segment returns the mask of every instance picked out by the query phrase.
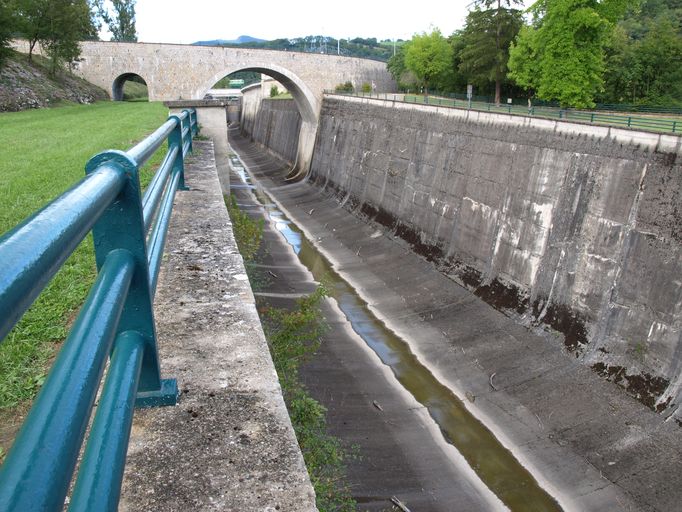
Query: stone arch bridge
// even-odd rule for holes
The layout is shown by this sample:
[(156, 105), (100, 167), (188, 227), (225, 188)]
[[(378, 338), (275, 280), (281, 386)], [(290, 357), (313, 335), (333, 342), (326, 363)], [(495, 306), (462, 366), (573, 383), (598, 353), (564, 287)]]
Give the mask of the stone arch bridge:
[[(383, 62), (331, 55), (281, 51), (172, 44), (81, 41), (81, 60), (76, 64), (75, 73), (108, 91), (114, 99), (120, 98), (123, 83), (133, 75), (138, 75), (146, 82), (150, 101), (194, 100), (202, 99), (207, 91), (221, 78), (236, 71), (255, 71), (271, 76), (288, 89), (297, 104), (302, 120), (299, 141), (299, 161), (307, 167), (312, 150), (324, 90), (349, 81), (359, 88), (364, 83), (372, 84), (378, 91), (391, 91), (395, 86)], [(22, 50), (22, 42), (17, 42), (18, 49)]]

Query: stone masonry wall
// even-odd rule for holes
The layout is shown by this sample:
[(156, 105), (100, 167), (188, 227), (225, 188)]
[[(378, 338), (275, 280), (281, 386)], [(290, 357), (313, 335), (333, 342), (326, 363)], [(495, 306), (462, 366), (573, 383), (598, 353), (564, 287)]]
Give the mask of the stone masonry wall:
[(386, 227), (462, 285), (531, 328), (561, 333), (567, 350), (654, 409), (670, 412), (678, 401), (682, 363), (682, 176), (681, 141), (679, 137), (570, 123), (364, 99), (329, 96), (324, 99), (311, 169), (311, 181), (336, 193), (348, 208)]

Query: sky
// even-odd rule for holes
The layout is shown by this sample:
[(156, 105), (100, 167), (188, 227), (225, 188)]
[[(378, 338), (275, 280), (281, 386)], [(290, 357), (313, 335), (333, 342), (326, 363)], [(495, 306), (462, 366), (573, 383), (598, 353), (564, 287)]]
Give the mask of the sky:
[[(139, 42), (190, 43), (201, 40), (234, 39), (243, 34), (264, 39), (289, 38), (310, 35), (323, 35), (341, 39), (359, 37), (375, 37), (380, 40), (391, 39), (409, 39), (416, 33), (430, 31), (431, 27), (437, 27), (446, 36), (462, 26), (472, 0), (463, 0), (412, 2), (360, 0), (325, 1), (317, 0), (246, 0), (235, 1), (203, 0), (136, 0), (136, 26)], [(109, 40), (108, 34), (101, 34), (102, 39)]]

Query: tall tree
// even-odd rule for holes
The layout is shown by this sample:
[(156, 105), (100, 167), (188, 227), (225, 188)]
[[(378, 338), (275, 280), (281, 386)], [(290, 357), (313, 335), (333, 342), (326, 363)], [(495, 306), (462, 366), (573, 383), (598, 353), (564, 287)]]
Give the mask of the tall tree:
[(605, 49), (615, 20), (624, 13), (628, 0), (541, 0), (533, 6), (535, 20), (533, 26), (523, 30), (510, 50), (509, 75), (518, 84), (535, 90), (539, 99), (558, 100), (561, 105), (582, 108), (594, 106), (594, 97), (603, 87), (603, 77), (605, 69)]
[(15, 25), (16, 22), (13, 10), (9, 4), (8, 0), (0, 0), (0, 68), (2, 68), (6, 62), (7, 57), (11, 54), (11, 40), (14, 35)]
[(501, 85), (506, 76), (510, 45), (517, 35), (523, 23), (521, 10), (513, 7), (520, 4), (520, 0), (476, 0), (475, 9), (469, 12), (464, 29), (461, 33), (461, 49), (459, 70), (475, 84), (482, 85), (491, 82), (495, 82), (495, 102), (499, 104), (501, 93)]
[(94, 37), (95, 26), (93, 28), (90, 6), (87, 0), (50, 0), (47, 12), (47, 17), (44, 30), (39, 39), (41, 46), (50, 58), (52, 75), (63, 64), (70, 64), (78, 59), (80, 52), (79, 41)]
[(397, 83), (400, 90), (409, 90), (413, 88), (417, 85), (417, 80), (414, 73), (407, 68), (405, 64), (405, 57), (406, 51), (409, 46), (410, 42), (408, 42), (397, 48), (395, 55), (390, 57), (387, 63), (387, 69)]
[(452, 49), (452, 61), (451, 68), (453, 72), (450, 80), (445, 90), (455, 92), (465, 91), (469, 81), (466, 75), (461, 72), (461, 55), (464, 49), (465, 43), (462, 36), (462, 31), (456, 30), (448, 37), (448, 41)]
[(624, 19), (618, 23), (606, 48), (606, 68), (604, 90), (598, 100), (605, 102), (624, 102), (663, 106), (675, 104), (682, 105), (682, 0), (647, 0), (640, 6), (629, 10)]
[(18, 17), (18, 28), (20, 33), (27, 39), (29, 46), (28, 60), (31, 61), (34, 49), (42, 35), (47, 32), (49, 23), (48, 22), (49, 0), (16, 0), (16, 6)]
[(80, 52), (79, 41), (96, 37), (97, 27), (93, 25), (91, 6), (87, 0), (16, 0), (17, 29), (29, 42), (29, 60), (31, 60), (33, 52), (38, 42), (52, 60), (52, 70), (53, 74), (61, 63), (69, 63), (77, 59)]
[(427, 93), (430, 86), (436, 84), (443, 83), (451, 72), (452, 58), (452, 48), (438, 29), (433, 29), (431, 33), (424, 33), (415, 35), (406, 47), (404, 60), (405, 68), (413, 72)]
[(135, 23), (135, 8), (136, 0), (111, 0), (113, 11), (111, 11), (102, 4), (100, 4), (100, 14), (102, 18), (107, 25), (112, 35), (111, 41), (118, 41), (137, 42), (137, 37)]
[(388, 59), (387, 64), (387, 69), (395, 81), (399, 84), (402, 74), (406, 71), (405, 62), (405, 49), (407, 45), (403, 45), (398, 48), (395, 54)]

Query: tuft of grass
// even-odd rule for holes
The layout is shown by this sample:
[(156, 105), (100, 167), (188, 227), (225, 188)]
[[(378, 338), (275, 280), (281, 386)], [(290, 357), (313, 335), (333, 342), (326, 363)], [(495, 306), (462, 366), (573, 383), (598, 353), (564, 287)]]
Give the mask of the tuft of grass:
[(263, 234), (264, 223), (264, 219), (255, 220), (250, 217), (239, 209), (236, 198), (233, 193), (228, 197), (224, 195), (224, 200), (233, 225), (233, 232), (240, 252), (245, 262), (251, 262), (254, 258), (260, 246)]
[[(321, 336), (329, 329), (320, 309), (320, 302), (329, 295), (327, 287), (322, 283), (312, 294), (297, 300), (295, 308), (291, 310), (272, 308), (264, 301), (259, 301), (258, 309), (290, 418), (316, 494), (316, 505), (321, 512), (354, 512), (357, 507), (345, 482), (345, 461), (347, 455), (339, 440), (327, 433), (326, 420), (326, 408), (311, 396), (300, 381), (299, 370), (301, 363), (312, 358), (320, 345)], [(265, 220), (252, 218), (238, 208), (236, 199), (234, 195), (224, 198), (232, 221), (235, 239), (247, 267), (252, 263), (260, 247)]]
[[(80, 105), (0, 114), (0, 145), (3, 149), (0, 155), (0, 233), (4, 233), (79, 181), (84, 175), (84, 166), (88, 159), (97, 153), (109, 149), (126, 150), (159, 126), (166, 119), (167, 111), (160, 103), (134, 103), (105, 102), (89, 105)], [(44, 381), (47, 369), (96, 275), (92, 238), (88, 236), (79, 246), (34, 304), (0, 345), (0, 409), (12, 408), (33, 398)], [(140, 175), (141, 182), (145, 185), (152, 174), (148, 169), (160, 162), (160, 152)]]
[(338, 439), (328, 434), (326, 424), (326, 408), (313, 398), (304, 387), (299, 378), (299, 366), (315, 354), (320, 345), (321, 336), (329, 329), (318, 305), (329, 293), (324, 285), (320, 285), (313, 294), (298, 300), (295, 308), (291, 310), (263, 307), (259, 308), (265, 332), (290, 416), (316, 495), (316, 504), (320, 511), (352, 512), (356, 510), (356, 504), (344, 482), (346, 453)]

